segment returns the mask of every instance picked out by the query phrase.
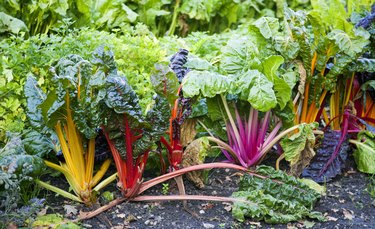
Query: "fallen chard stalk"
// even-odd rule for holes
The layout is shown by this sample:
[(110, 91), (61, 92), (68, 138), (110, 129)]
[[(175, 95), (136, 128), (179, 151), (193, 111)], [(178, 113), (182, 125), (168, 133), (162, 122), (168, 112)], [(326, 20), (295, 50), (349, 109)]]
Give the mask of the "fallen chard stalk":
[[(129, 199), (125, 197), (119, 198), (91, 212), (81, 212), (80, 217), (73, 221), (80, 221), (89, 219), (125, 201), (152, 201), (195, 200), (212, 201), (229, 202), (233, 202), (233, 215), (238, 221), (243, 221), (245, 217), (256, 217), (259, 219), (263, 219), (271, 223), (277, 223), (288, 222), (301, 219), (305, 217), (315, 218), (324, 222), (325, 219), (320, 212), (313, 212), (312, 209), (314, 204), (321, 195), (311, 188), (300, 182), (295, 178), (287, 175), (280, 171), (275, 171), (273, 168), (265, 166), (259, 166), (255, 172), (247, 169), (242, 166), (229, 163), (208, 163), (180, 169), (163, 175), (142, 183), (138, 192), (139, 196), (135, 196)], [(204, 169), (212, 169), (215, 168), (227, 168), (242, 171), (245, 175), (241, 182), (240, 190), (229, 197), (197, 195), (146, 196), (140, 196), (144, 191), (156, 185), (189, 172)], [(273, 207), (278, 211), (272, 212)], [(261, 194), (266, 192), (266, 196)]]
[[(222, 168), (227, 168), (241, 171), (258, 177), (264, 180), (266, 177), (252, 172), (242, 166), (229, 163), (209, 163), (205, 164), (197, 165), (184, 168), (180, 169), (157, 177), (145, 182), (140, 182), (139, 187), (134, 195), (130, 198), (125, 196), (114, 200), (107, 204), (91, 212), (82, 212), (79, 218), (74, 221), (86, 220), (91, 218), (123, 202), (128, 201), (156, 201), (179, 200), (198, 200), (227, 201), (232, 202), (236, 200), (234, 198), (226, 197), (209, 196), (199, 195), (190, 195), (168, 196), (139, 196), (144, 192), (155, 185), (160, 184), (166, 181), (182, 175), (188, 172), (205, 169)], [(273, 182), (279, 183), (283, 183), (276, 180)]]
[(38, 107), (28, 109), (28, 115), (34, 122), (34, 128), (53, 130), (56, 133), (64, 160), (57, 163), (49, 160), (44, 160), (47, 166), (62, 173), (68, 182), (74, 194), (51, 185), (41, 180), (35, 181), (43, 187), (51, 190), (67, 198), (90, 205), (96, 201), (95, 193), (117, 178), (115, 174), (100, 182), (104, 176), (110, 165), (112, 159), (106, 159), (100, 167), (94, 174), (95, 154), (95, 139), (97, 135), (96, 129), (101, 125), (102, 119), (102, 113), (99, 105), (104, 98), (105, 93), (104, 86), (108, 72), (105, 66), (100, 64), (107, 54), (102, 47), (97, 49), (94, 55), (93, 64), (76, 55), (70, 55), (60, 60), (51, 70), (54, 75), (55, 89), (49, 92), (46, 96), (33, 78), (29, 78), (25, 91), (27, 91), (29, 105)]

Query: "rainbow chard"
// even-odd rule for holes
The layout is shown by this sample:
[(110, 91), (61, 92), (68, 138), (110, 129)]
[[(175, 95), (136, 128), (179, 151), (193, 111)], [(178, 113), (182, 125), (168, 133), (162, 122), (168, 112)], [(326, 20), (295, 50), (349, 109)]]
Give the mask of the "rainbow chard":
[(184, 65), (187, 61), (188, 50), (181, 49), (171, 58), (169, 67), (161, 65), (156, 65), (156, 74), (153, 75), (151, 80), (154, 86), (155, 90), (160, 96), (164, 97), (169, 101), (170, 111), (168, 138), (161, 136), (160, 141), (166, 148), (171, 171), (179, 168), (182, 161), (183, 153), (183, 146), (181, 142), (181, 128), (186, 118), (190, 115), (192, 110), (191, 103), (191, 99), (185, 98), (181, 89), (181, 82), (189, 70)]
[(165, 132), (168, 119), (168, 102), (164, 99), (160, 97), (156, 97), (154, 106), (144, 117), (138, 102), (139, 101), (135, 93), (131, 87), (127, 82), (126, 78), (117, 74), (114, 68), (111, 75), (108, 78), (106, 84), (107, 94), (105, 100), (105, 105), (104, 109), (107, 116), (107, 122), (102, 127), (104, 134), (106, 138), (114, 159), (118, 173), (119, 180), (118, 185), (127, 199), (137, 195), (139, 187), (142, 181), (142, 176), (151, 147), (154, 142), (158, 141), (161, 135)]
[(55, 87), (56, 89), (49, 91), (46, 96), (38, 86), (35, 80), (29, 78), (25, 88), (27, 98), (29, 104), (28, 115), (35, 129), (41, 129), (49, 128), (56, 133), (64, 160), (57, 162), (45, 160), (46, 165), (64, 174), (74, 194), (60, 189), (42, 181), (38, 180), (37, 183), (44, 187), (71, 199), (88, 204), (95, 202), (95, 193), (111, 181), (115, 179), (115, 174), (100, 183), (111, 162), (110, 158), (104, 161), (98, 171), (94, 175), (95, 140), (97, 133), (96, 129), (100, 126), (103, 118), (103, 113), (100, 106), (106, 95), (105, 88), (105, 79), (110, 73), (106, 64), (108, 60), (108, 54), (103, 47), (96, 49), (94, 55), (94, 59), (92, 62), (85, 60), (77, 55), (69, 55), (65, 58), (62, 58), (51, 70)]
[(182, 83), (182, 89), (185, 97), (191, 98), (206, 99), (207, 111), (207, 118), (201, 121), (201, 125), (205, 126), (207, 119), (214, 122), (216, 126), (223, 125), (227, 133), (228, 142), (224, 142), (225, 137), (221, 136), (221, 139), (213, 134), (207, 139), (216, 143), (228, 159), (247, 168), (258, 163), (265, 155), (282, 137), (298, 128), (298, 125), (286, 130), (279, 135), (277, 134), (283, 124), (272, 115), (275, 110), (280, 114), (292, 109), (291, 95), (295, 80), (295, 75), (290, 72), (284, 72), (280, 67), (285, 61), (284, 57), (277, 55), (275, 51), (264, 45), (270, 37), (278, 35), (279, 24), (277, 19), (265, 17), (256, 21), (250, 28), (252, 36), (234, 35), (221, 50), (219, 62), (220, 66), (206, 64), (205, 69), (198, 65), (195, 69), (193, 64), (187, 63), (192, 70), (188, 72)]

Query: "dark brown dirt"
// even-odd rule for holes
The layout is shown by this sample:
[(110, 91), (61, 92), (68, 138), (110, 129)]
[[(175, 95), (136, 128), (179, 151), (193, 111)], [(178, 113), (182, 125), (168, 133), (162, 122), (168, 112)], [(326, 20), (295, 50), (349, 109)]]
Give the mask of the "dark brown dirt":
[[(368, 176), (358, 172), (350, 167), (347, 172), (326, 185), (327, 191), (327, 195), (322, 197), (316, 205), (315, 210), (319, 211), (326, 215), (328, 219), (326, 222), (319, 222), (307, 219), (299, 222), (279, 225), (270, 225), (263, 222), (259, 222), (249, 219), (242, 223), (235, 220), (231, 215), (229, 203), (202, 201), (189, 201), (188, 206), (190, 210), (196, 213), (197, 217), (188, 212), (183, 209), (182, 202), (175, 201), (155, 202), (125, 202), (91, 219), (83, 221), (80, 225), (85, 228), (111, 228), (115, 229), (120, 228), (256, 228), (260, 227), (265, 228), (375, 228), (375, 202), (365, 189), (369, 181)], [(221, 196), (230, 196), (232, 192), (236, 191), (239, 178), (238, 174), (232, 170), (219, 169), (210, 171), (208, 177), (206, 187), (200, 190), (194, 187), (190, 182), (185, 180), (186, 189), (188, 194), (214, 195)], [(53, 193), (48, 192), (47, 197), (48, 213), (56, 213), (65, 214), (64, 205), (74, 205), (79, 210), (87, 211), (92, 210), (84, 206), (65, 200), (60, 197), (56, 197)], [(159, 185), (145, 192), (145, 195), (163, 195), (163, 186)], [(174, 181), (168, 183), (169, 189), (167, 194), (179, 194)], [(116, 190), (115, 183), (106, 188), (112, 191), (119, 197), (120, 192)], [(66, 185), (61, 177), (54, 181), (62, 186)], [(74, 219), (78, 215), (65, 215), (66, 218)], [(99, 202), (104, 201), (99, 198)]]

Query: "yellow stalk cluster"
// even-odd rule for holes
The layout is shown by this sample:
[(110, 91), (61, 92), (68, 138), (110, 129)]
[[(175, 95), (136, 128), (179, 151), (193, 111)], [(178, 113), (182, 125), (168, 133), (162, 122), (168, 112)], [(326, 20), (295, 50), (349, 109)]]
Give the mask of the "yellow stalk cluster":
[(93, 194), (93, 191), (97, 191), (116, 178), (116, 174), (115, 174), (98, 184), (110, 166), (111, 161), (110, 159), (106, 159), (94, 176), (95, 142), (95, 138), (88, 139), (87, 149), (85, 150), (83, 146), (82, 136), (78, 131), (72, 117), (72, 113), (69, 102), (69, 98), (67, 98), (67, 110), (65, 123), (58, 122), (55, 127), (55, 130), (61, 145), (61, 150), (64, 157), (65, 161), (58, 164), (45, 160), (46, 165), (64, 174), (71, 188), (75, 194), (75, 196), (65, 191), (38, 180), (39, 184), (68, 198), (84, 203), (89, 204), (96, 200)]

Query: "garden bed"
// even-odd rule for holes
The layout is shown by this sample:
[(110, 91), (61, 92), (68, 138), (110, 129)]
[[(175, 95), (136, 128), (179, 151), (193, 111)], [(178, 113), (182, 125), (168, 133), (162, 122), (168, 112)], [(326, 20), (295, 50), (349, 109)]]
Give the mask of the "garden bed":
[[(199, 201), (188, 201), (188, 207), (193, 213), (184, 210), (182, 201), (146, 202), (124, 202), (93, 218), (83, 221), (81, 225), (86, 228), (169, 228), (177, 226), (181, 228), (255, 228), (259, 227), (266, 228), (349, 228), (371, 228), (375, 223), (375, 199), (372, 199), (366, 189), (370, 181), (370, 177), (357, 171), (353, 165), (341, 176), (326, 184), (327, 192), (316, 205), (314, 209), (323, 213), (327, 219), (326, 223), (307, 219), (294, 223), (273, 225), (249, 219), (242, 223), (232, 217), (230, 203)], [(207, 184), (203, 189), (198, 189), (190, 182), (185, 180), (186, 189), (188, 194), (229, 196), (238, 189), (239, 172), (228, 169), (216, 169), (209, 172)], [(76, 204), (61, 197), (56, 197), (54, 193), (48, 192), (46, 196), (47, 213), (58, 213), (69, 219), (76, 219), (81, 211), (86, 212), (95, 209)], [(144, 195), (178, 194), (177, 186), (173, 180), (168, 185), (168, 194), (161, 184), (147, 191)], [(109, 188), (116, 195), (121, 194), (112, 183)], [(78, 212), (66, 214), (70, 210), (69, 205)], [(61, 177), (53, 182), (65, 182)], [(98, 202), (104, 202), (101, 197)]]

